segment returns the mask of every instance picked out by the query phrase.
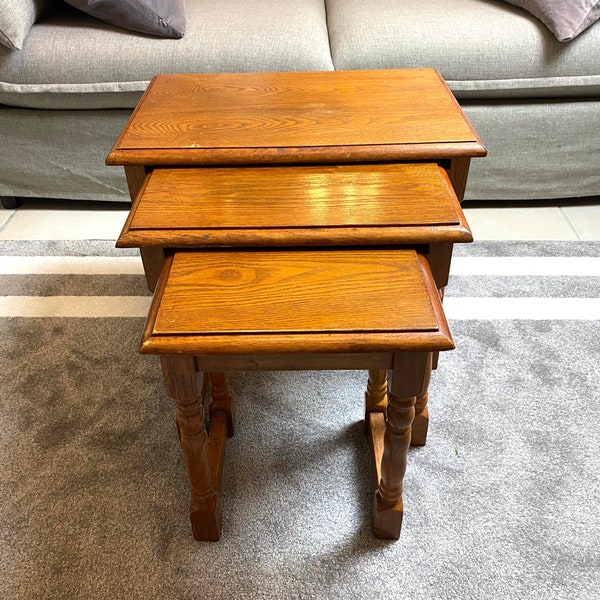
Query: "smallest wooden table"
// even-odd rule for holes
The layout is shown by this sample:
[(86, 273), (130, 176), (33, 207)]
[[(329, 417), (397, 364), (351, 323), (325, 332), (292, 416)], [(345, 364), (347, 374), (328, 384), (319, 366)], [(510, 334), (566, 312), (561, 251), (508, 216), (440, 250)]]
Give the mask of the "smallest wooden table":
[(168, 393), (175, 399), (181, 444), (184, 450), (191, 489), (190, 516), (195, 537), (200, 540), (218, 540), (221, 533), (220, 491), (225, 439), (234, 432), (231, 399), (218, 399), (211, 407), (212, 420), (209, 438), (205, 432), (202, 406), (198, 399), (196, 372), (234, 369), (392, 369), (386, 419), (378, 409), (366, 415), (378, 478), (373, 513), (373, 530), (379, 538), (398, 539), (403, 515), (402, 490), (416, 397), (424, 392), (431, 352), (454, 348), (428, 262), (413, 250), (363, 249), (258, 250), (177, 252), (165, 263), (145, 328), (140, 352), (160, 355)]

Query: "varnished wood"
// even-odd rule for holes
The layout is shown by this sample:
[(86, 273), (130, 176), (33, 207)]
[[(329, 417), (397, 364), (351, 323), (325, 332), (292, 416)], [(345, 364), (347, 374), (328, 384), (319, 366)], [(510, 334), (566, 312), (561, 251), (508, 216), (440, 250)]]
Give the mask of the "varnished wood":
[(378, 488), (381, 478), (381, 463), (383, 455), (386, 423), (385, 412), (373, 411), (368, 414), (368, 424), (366, 427), (372, 453), (373, 463), (373, 467), (375, 475), (375, 486)]
[(399, 539), (404, 510), (402, 497), (403, 481), (407, 464), (407, 458), (411, 437), (411, 428), (415, 413), (414, 407), (416, 397), (424, 392), (426, 382), (427, 365), (430, 361), (430, 353), (402, 352), (395, 356), (393, 372), (389, 389), (383, 454), (381, 460), (381, 478), (374, 498), (373, 519), (373, 526), (376, 537), (383, 539)]
[[(439, 74), (430, 69), (351, 72), (188, 75), (161, 75), (154, 79), (106, 161), (125, 165), (130, 195), (136, 201), (117, 245), (140, 247), (150, 289), (156, 288), (140, 351), (161, 355), (167, 390), (176, 399), (178, 427), (190, 477), (192, 523), (196, 539), (219, 539), (221, 522), (219, 498), (226, 437), (233, 432), (233, 410), (222, 369), (358, 368), (371, 370), (366, 399), (366, 425), (371, 438), (378, 482), (373, 518), (376, 536), (396, 540), (402, 521), (402, 487), (409, 440), (418, 444), (420, 417), (426, 416), (431, 354), (454, 346), (437, 292), (446, 285), (453, 243), (472, 239), (459, 204), (464, 194), (470, 158), (487, 152)], [(198, 252), (198, 262), (180, 263), (169, 255), (178, 248), (252, 247), (256, 259), (258, 246), (311, 246), (319, 246), (320, 259), (304, 265), (298, 249), (283, 258), (282, 264), (235, 262), (232, 254), (220, 253), (221, 262), (206, 263), (208, 253)], [(381, 245), (415, 245), (428, 257), (417, 257), (409, 269), (371, 268), (357, 260), (356, 273), (340, 259), (327, 265), (328, 247), (359, 246), (375, 248)], [(209, 371), (213, 390), (210, 433), (207, 439), (196, 383), (196, 370)], [(333, 282), (333, 304), (327, 308), (325, 292)], [(340, 302), (357, 289), (358, 302)], [(194, 293), (200, 281), (209, 282), (201, 293)], [(393, 370), (386, 395), (386, 369)], [(368, 285), (352, 285), (356, 275)]]
[(458, 157), (451, 160), (448, 173), (453, 187), (457, 197), (460, 202), (463, 200), (466, 188), (468, 175), (470, 164), (470, 157)]
[(229, 425), (227, 415), (222, 412), (218, 412), (211, 417), (209, 437), (208, 440), (208, 450), (209, 462), (211, 470), (211, 478), (214, 488), (220, 491), (224, 466), (226, 439), (227, 441)]
[[(369, 373), (367, 388), (365, 395), (365, 433), (372, 436), (370, 429), (373, 413), (385, 413), (388, 403), (388, 387), (387, 370), (381, 369), (371, 369)], [(428, 390), (432, 369), (432, 361), (434, 353), (430, 353), (427, 366), (423, 393), (416, 397), (415, 406), (415, 416), (413, 421), (410, 446), (425, 446), (427, 437), (429, 420), (428, 401)]]
[(325, 332), (396, 331), (434, 331), (437, 325), (418, 265), (416, 252), (409, 250), (311, 250), (261, 252), (250, 250), (214, 252), (180, 252), (175, 255), (154, 327), (154, 334), (179, 333), (184, 334), (261, 333), (304, 333), (316, 330)]
[(341, 163), (359, 160), (396, 161), (485, 155), (485, 149), (440, 75), (432, 69), (341, 71), (297, 73), (238, 73), (161, 75), (154, 78), (107, 159), (107, 164), (172, 165), (323, 162), (327, 159)]
[(204, 149), (142, 150), (117, 150), (112, 152), (106, 162), (109, 165), (155, 165), (176, 167), (184, 165), (196, 167), (230, 165), (269, 165), (317, 163), (322, 164), (335, 164), (373, 162), (443, 161), (454, 157), (461, 158), (466, 154), (479, 157), (485, 156), (487, 151), (477, 142), (464, 142), (459, 144), (434, 143), (357, 146), (322, 146), (286, 149), (282, 152), (279, 148), (259, 148), (251, 152), (245, 149), (229, 148)]
[(208, 439), (204, 423), (204, 413), (198, 387), (197, 374), (193, 357), (185, 356), (161, 356), (161, 363), (167, 392), (176, 402), (176, 415), (181, 444), (185, 458), (190, 486), (190, 515), (194, 537), (199, 540), (217, 541), (220, 537), (222, 519), (219, 492), (213, 482), (208, 447)]
[[(210, 374), (213, 400), (210, 410), (212, 416), (210, 438), (205, 434), (201, 401), (198, 396), (196, 373), (202, 357), (185, 355), (185, 343), (197, 339), (207, 353), (202, 327), (207, 328), (211, 336), (234, 340), (247, 351), (255, 335), (237, 326), (230, 330), (224, 329), (233, 323), (227, 313), (231, 309), (218, 282), (223, 256), (231, 269), (241, 255), (244, 265), (259, 272), (261, 285), (271, 282), (273, 266), (284, 272), (275, 277), (277, 298), (290, 295), (285, 283), (291, 265), (295, 265), (292, 276), (299, 278), (299, 287), (304, 290), (302, 301), (309, 304), (315, 300), (312, 330), (295, 333), (288, 329), (288, 322), (294, 315), (289, 306), (274, 312), (268, 326), (275, 332), (286, 331), (282, 341), (277, 333), (268, 335), (271, 340), (278, 340), (278, 360), (285, 352), (291, 361), (303, 346), (294, 340), (313, 333), (322, 336), (324, 351), (335, 352), (338, 346), (321, 322), (324, 298), (321, 289), (334, 288), (340, 272), (345, 276), (344, 261), (350, 259), (361, 278), (350, 287), (343, 287), (340, 295), (335, 297), (335, 305), (343, 305), (346, 297), (355, 297), (357, 289), (370, 285), (372, 274), (389, 286), (377, 290), (382, 299), (388, 296), (395, 283), (393, 273), (383, 275), (377, 271), (381, 265), (402, 265), (401, 280), (407, 282), (417, 275), (410, 289), (396, 295), (396, 313), (411, 312), (410, 320), (394, 331), (392, 373), (386, 405), (384, 384), (387, 372), (381, 368), (371, 370), (367, 396), (367, 417), (373, 451), (380, 478), (374, 502), (373, 525), (376, 536), (385, 539), (398, 539), (403, 515), (402, 484), (405, 471), (416, 397), (424, 394), (432, 352), (420, 351), (432, 344), (431, 333), (447, 329), (437, 289), (427, 261), (412, 250), (361, 250), (217, 252), (179, 252), (168, 258), (157, 288), (149, 319), (153, 323), (160, 315), (164, 303), (174, 310), (180, 305), (194, 304), (200, 295), (206, 303), (200, 311), (196, 306), (182, 319), (165, 320), (161, 327), (162, 334), (178, 340), (174, 356), (161, 355), (167, 390), (176, 399), (178, 423), (192, 490), (192, 520), (196, 539), (217, 539), (220, 532), (219, 489), (223, 468), (225, 438), (230, 424), (231, 400), (222, 374)], [(261, 291), (252, 286), (249, 296), (235, 289), (238, 308)], [(311, 274), (315, 260), (326, 277), (316, 287)], [(362, 317), (369, 323), (369, 309), (381, 309), (376, 297), (362, 308)], [(378, 352), (377, 344), (371, 339), (364, 339), (362, 353)], [(451, 338), (441, 336), (431, 350), (444, 350)], [(220, 320), (217, 328), (202, 311), (206, 307)], [(253, 278), (234, 277), (229, 273), (224, 282), (238, 281), (243, 283)], [(338, 332), (338, 338), (353, 338), (355, 331)], [(308, 280), (303, 281), (306, 263), (310, 265)], [(391, 335), (389, 328), (369, 333)], [(265, 315), (271, 311), (263, 299), (262, 304)], [(385, 408), (385, 434), (380, 433)], [(352, 352), (351, 341), (346, 341), (346, 352)], [(404, 295), (408, 300), (408, 305), (398, 305)], [(343, 367), (344, 354), (337, 356)], [(415, 348), (414, 343), (419, 337), (422, 343)], [(211, 257), (218, 257), (218, 262), (211, 264)], [(371, 266), (368, 270), (362, 268), (362, 262)], [(168, 302), (171, 293), (177, 302)], [(264, 335), (264, 323), (258, 330)], [(177, 284), (171, 289), (172, 279)]]
[[(132, 203), (132, 207), (125, 222), (124, 229), (128, 228), (132, 218), (135, 213), (135, 208), (139, 202), (147, 182), (148, 169), (143, 166), (124, 166), (125, 173), (129, 192)], [(149, 290), (153, 291), (161, 272), (164, 259), (164, 253), (162, 248), (145, 248), (146, 244), (137, 244), (132, 247), (140, 247), (140, 252)]]
[(288, 370), (347, 370), (390, 369), (392, 365), (392, 356), (389, 352), (343, 353), (298, 353), (280, 352), (282, 353), (258, 354), (219, 354), (199, 355), (195, 356), (197, 368), (204, 371), (223, 371)]
[(209, 375), (211, 394), (211, 402), (209, 408), (209, 413), (212, 421), (217, 414), (221, 413), (225, 416), (227, 424), (227, 434), (230, 438), (234, 433), (234, 421), (233, 404), (231, 396), (229, 392), (226, 377), (223, 372), (210, 372)]
[(387, 369), (369, 369), (367, 388), (365, 394), (365, 433), (369, 434), (369, 429), (371, 421), (370, 414), (375, 412), (380, 413), (385, 413), (387, 406), (387, 394), (388, 388), (387, 373)]
[(154, 291), (158, 280), (162, 271), (165, 260), (165, 251), (163, 247), (156, 246), (158, 247), (141, 247), (140, 252), (148, 287), (150, 291)]
[(403, 164), (261, 167), (176, 169), (154, 169), (143, 192), (143, 202), (134, 207), (130, 229), (245, 229), (317, 227), (344, 227), (432, 225), (459, 225), (460, 219), (458, 207), (452, 202), (451, 190), (444, 178), (445, 171), (433, 163), (410, 163)]
[(289, 251), (177, 253), (172, 261), (168, 262), (153, 301), (140, 350), (144, 353), (235, 354), (297, 352), (390, 352), (400, 344), (407, 349), (450, 349), (453, 343), (427, 262), (411, 250), (299, 250)]
[(116, 247), (125, 248), (168, 247), (186, 249), (196, 248), (243, 247), (280, 247), (301, 246), (308, 247), (321, 246), (325, 247), (391, 245), (413, 246), (422, 244), (425, 238), (431, 244), (439, 242), (469, 242), (471, 237), (470, 231), (459, 226), (450, 228), (442, 226), (416, 226), (408, 228), (399, 226), (371, 227), (349, 228), (323, 228), (223, 230), (161, 230), (129, 231), (119, 241)]
[(445, 170), (432, 163), (403, 164), (232, 168), (178, 169), (155, 169), (142, 188), (117, 243), (119, 247), (157, 246), (180, 247), (300, 245), (363, 245), (450, 242), (469, 242), (472, 237)]
[(428, 391), (432, 368), (433, 353), (429, 353), (428, 362), (426, 368), (423, 387), (423, 392), (416, 396), (415, 405), (415, 415), (412, 425), (410, 446), (425, 446), (427, 438), (429, 421), (428, 398)]
[(143, 166), (125, 166), (124, 168), (130, 198), (133, 202), (138, 195), (145, 181), (147, 173), (147, 169)]
[(439, 243), (431, 243), (428, 248), (426, 254), (434, 279), (439, 290), (443, 290), (448, 284), (449, 273), (454, 244), (450, 242), (441, 242)]

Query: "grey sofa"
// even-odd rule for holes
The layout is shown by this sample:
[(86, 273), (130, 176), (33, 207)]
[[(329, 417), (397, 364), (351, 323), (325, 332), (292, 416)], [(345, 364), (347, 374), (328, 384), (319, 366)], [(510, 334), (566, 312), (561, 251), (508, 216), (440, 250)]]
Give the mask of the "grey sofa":
[(466, 199), (486, 200), (575, 198), (600, 195), (600, 24), (593, 25), (571, 42), (561, 43), (533, 15), (498, 0), (186, 0), (187, 30), (183, 40), (163, 39), (119, 29), (92, 18), (60, 2), (48, 15), (34, 23), (20, 51), (0, 46), (0, 195), (8, 203), (13, 196), (122, 201), (128, 198), (122, 170), (104, 166), (105, 157), (151, 78), (159, 72), (280, 71), (433, 67), (442, 73), (489, 150), (488, 158), (473, 160)]

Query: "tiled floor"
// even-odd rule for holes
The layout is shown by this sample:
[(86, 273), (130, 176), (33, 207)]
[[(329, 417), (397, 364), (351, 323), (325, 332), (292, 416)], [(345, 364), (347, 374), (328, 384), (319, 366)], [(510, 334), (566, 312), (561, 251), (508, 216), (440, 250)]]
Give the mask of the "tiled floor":
[[(465, 205), (465, 213), (477, 240), (600, 240), (600, 197), (585, 202), (575, 202), (562, 204), (554, 203), (546, 205), (534, 204), (478, 204), (473, 206)], [(128, 211), (128, 204), (46, 200), (27, 200), (16, 210), (0, 209), (0, 240), (43, 239), (117, 239)]]
[(562, 204), (555, 203), (544, 205), (539, 203), (531, 204), (523, 203), (485, 206), (481, 203), (474, 207), (465, 206), (465, 214), (476, 239), (504, 240), (600, 240), (600, 198), (595, 198), (585, 202), (580, 201)]

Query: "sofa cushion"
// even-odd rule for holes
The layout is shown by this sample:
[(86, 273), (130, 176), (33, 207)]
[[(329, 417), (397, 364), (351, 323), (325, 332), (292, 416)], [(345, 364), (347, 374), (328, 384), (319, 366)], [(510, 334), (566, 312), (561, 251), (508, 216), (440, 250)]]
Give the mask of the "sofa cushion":
[(0, 44), (14, 50), (18, 50), (22, 48), (23, 43), (33, 24), (55, 0), (0, 0)]
[(33, 26), (21, 51), (16, 52), (0, 47), (0, 104), (37, 108), (78, 109), (101, 108), (133, 108), (151, 79), (157, 73), (332, 70), (324, 0), (185, 0), (187, 21), (185, 37), (177, 40), (149, 36), (121, 29), (93, 18), (64, 3), (51, 15)]
[(165, 37), (176, 38), (183, 37), (185, 30), (185, 11), (184, 0), (64, 0), (69, 4), (96, 18), (119, 27), (143, 33)]
[(568, 44), (561, 43), (537, 18), (501, 0), (378, 0), (374, 3), (357, 0), (326, 0), (333, 62), (336, 69), (355, 69), (432, 67), (438, 69), (458, 98), (512, 98), (598, 96), (600, 92), (600, 62), (597, 57), (600, 46), (600, 24), (593, 25)]
[(596, 0), (572, 0), (568, 2), (561, 0), (504, 0), (510, 3), (524, 9), (539, 19), (552, 31), (559, 41), (570, 41), (600, 18), (600, 2)]

